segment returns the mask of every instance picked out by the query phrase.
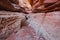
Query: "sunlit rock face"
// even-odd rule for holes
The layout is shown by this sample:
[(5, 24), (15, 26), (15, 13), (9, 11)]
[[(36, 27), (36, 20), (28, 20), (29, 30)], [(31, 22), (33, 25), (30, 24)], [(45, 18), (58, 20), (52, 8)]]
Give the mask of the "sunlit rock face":
[(6, 11), (0, 11), (0, 40), (4, 40), (9, 37), (12, 33), (14, 33), (18, 32), (19, 28), (20, 30), (21, 24), (21, 20), (25, 18), (24, 17), (23, 14), (16, 13), (12, 12), (6, 12), (8, 11), (4, 12)]
[(19, 5), (24, 8), (27, 9), (32, 9), (31, 5), (30, 4), (29, 0), (19, 0)]
[(29, 20), (28, 18), (29, 26), (30, 26), (34, 29), (36, 33), (36, 37), (40, 37), (38, 36), (41, 35), (43, 36), (43, 39), (50, 40), (60, 40), (60, 12), (52, 12), (48, 13), (41, 13), (35, 14), (31, 14), (28, 16)]

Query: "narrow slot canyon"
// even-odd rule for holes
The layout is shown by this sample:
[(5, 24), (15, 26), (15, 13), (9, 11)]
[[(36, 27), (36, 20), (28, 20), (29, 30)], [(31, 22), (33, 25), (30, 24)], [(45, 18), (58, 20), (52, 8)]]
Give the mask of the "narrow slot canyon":
[(33, 1), (29, 0), (28, 1), (26, 0), (6, 0), (6, 3), (5, 0), (1, 0), (0, 3), (0, 40), (60, 40), (60, 1), (58, 0), (52, 0), (54, 1), (50, 0), (49, 1), (47, 0), (43, 1), (45, 0), (34, 0), (36, 1), (32, 0)]

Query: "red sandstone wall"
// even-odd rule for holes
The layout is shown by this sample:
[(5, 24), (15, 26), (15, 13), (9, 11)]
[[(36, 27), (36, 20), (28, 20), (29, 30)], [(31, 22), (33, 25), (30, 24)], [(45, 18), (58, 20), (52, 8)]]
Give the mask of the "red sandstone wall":
[[(34, 27), (35, 33), (36, 31), (36, 35), (39, 39), (39, 35), (42, 34), (43, 37), (47, 40), (60, 40), (60, 12), (49, 12), (51, 13), (47, 13), (45, 16), (45, 13), (40, 13), (33, 15), (35, 14), (33, 14), (29, 16), (29, 21), (28, 19), (29, 24), (33, 29)], [(37, 38), (37, 40), (38, 40), (38, 39)]]
[(17, 34), (13, 33), (7, 40), (60, 40), (60, 12), (49, 12), (51, 13), (47, 13), (45, 16), (45, 13), (44, 13), (30, 14), (26, 16), (29, 18), (27, 21), (29, 23), (29, 27), (28, 25), (23, 27), (21, 27), (23, 28), (16, 33)]
[(45, 0), (46, 3), (52, 3), (58, 1), (56, 0)]

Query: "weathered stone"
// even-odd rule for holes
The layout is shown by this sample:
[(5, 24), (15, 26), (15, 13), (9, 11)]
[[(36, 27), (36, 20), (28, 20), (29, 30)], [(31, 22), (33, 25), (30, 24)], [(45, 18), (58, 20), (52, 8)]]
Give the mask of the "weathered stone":
[[(36, 36), (35, 32), (33, 28), (28, 26), (24, 26), (24, 28), (23, 26), (21, 30), (19, 30), (15, 35), (14, 33), (11, 35), (10, 36), (7, 40), (36, 40), (35, 36)], [(12, 38), (11, 39), (11, 37), (12, 37)]]
[[(22, 28), (18, 30), (18, 32), (15, 33), (13, 32), (6, 40), (60, 40), (60, 11), (57, 11), (57, 12), (49, 12), (49, 13), (37, 13), (37, 14), (27, 14), (27, 15), (25, 15), (27, 17), (27, 20), (25, 18), (24, 16), (23, 17), (21, 16), (22, 19), (23, 19), (24, 22), (22, 24), (25, 22), (25, 20), (28, 21), (26, 23), (28, 23), (28, 25), (24, 25), (24, 26), (22, 26)], [(20, 19), (20, 16), (19, 16)], [(12, 13), (12, 14), (14, 14)], [(2, 22), (0, 21), (0, 22)], [(5, 13), (5, 12), (4, 12)], [(2, 13), (3, 14), (3, 13)], [(18, 13), (17, 13), (18, 14)], [(1, 19), (0, 19), (1, 20)], [(19, 24), (19, 23), (18, 23)], [(4, 39), (3, 40), (4, 40)]]
[(12, 12), (2, 11), (0, 11), (0, 40), (4, 40), (10, 36), (10, 34), (15, 33), (19, 30), (20, 30), (21, 24), (21, 22), (24, 18), (25, 20), (25, 17), (23, 13), (19, 13), (15, 12), (16, 13)]
[[(41, 37), (38, 35), (40, 35), (43, 36), (43, 40), (45, 38), (47, 40), (60, 40), (60, 11), (55, 12), (45, 13), (32, 14), (31, 14), (28, 16), (29, 20), (28, 18), (29, 26), (31, 26), (34, 30), (35, 28), (36, 36), (37, 37)], [(41, 35), (41, 34), (42, 34), (43, 35)]]

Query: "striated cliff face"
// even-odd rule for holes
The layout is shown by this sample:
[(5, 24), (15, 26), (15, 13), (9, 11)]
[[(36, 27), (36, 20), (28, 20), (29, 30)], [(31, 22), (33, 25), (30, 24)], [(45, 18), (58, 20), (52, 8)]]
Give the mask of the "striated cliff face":
[(58, 0), (52, 0), (54, 1), (50, 0), (46, 1), (48, 0), (7, 0), (5, 3), (5, 0), (1, 0), (0, 3), (0, 10), (3, 10), (16, 12), (22, 12), (28, 14), (29, 12), (27, 11), (36, 12), (48, 12), (60, 10), (60, 6), (58, 5), (60, 5), (60, 1)]
[(52, 3), (58, 1), (56, 0), (46, 0), (43, 2), (48, 3)]

